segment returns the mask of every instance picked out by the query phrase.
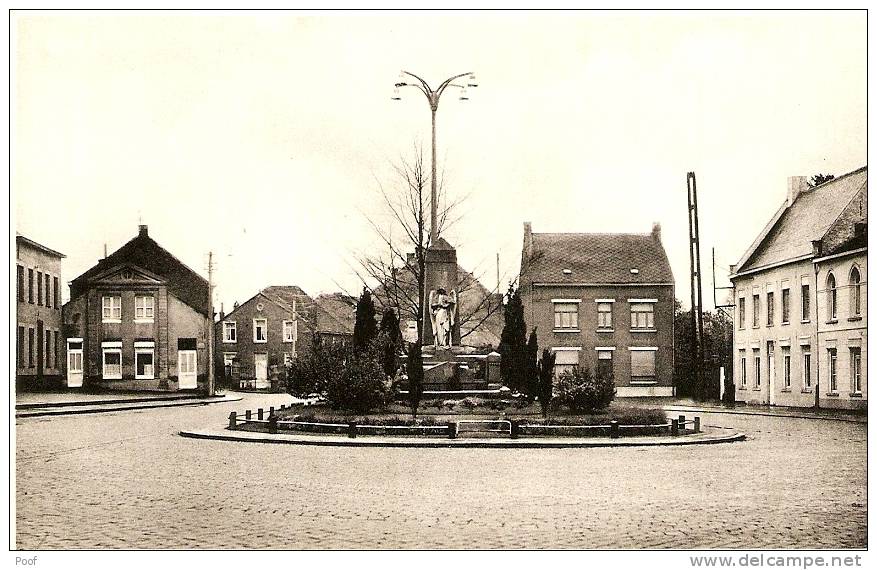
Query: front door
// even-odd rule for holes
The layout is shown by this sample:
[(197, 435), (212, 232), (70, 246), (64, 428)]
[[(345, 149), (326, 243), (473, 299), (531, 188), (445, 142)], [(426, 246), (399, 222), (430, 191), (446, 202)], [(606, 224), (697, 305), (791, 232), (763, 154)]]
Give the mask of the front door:
[(268, 388), (268, 354), (257, 354), (254, 355), (255, 363), (255, 388), (258, 389)]
[(196, 350), (178, 350), (178, 375), (179, 389), (197, 389), (197, 354)]
[(70, 388), (77, 388), (82, 386), (83, 380), (83, 356), (82, 339), (71, 339), (67, 340), (67, 386)]
[(767, 345), (768, 359), (768, 405), (775, 405), (775, 386), (776, 382), (775, 369), (774, 344), (772, 341), (768, 341)]

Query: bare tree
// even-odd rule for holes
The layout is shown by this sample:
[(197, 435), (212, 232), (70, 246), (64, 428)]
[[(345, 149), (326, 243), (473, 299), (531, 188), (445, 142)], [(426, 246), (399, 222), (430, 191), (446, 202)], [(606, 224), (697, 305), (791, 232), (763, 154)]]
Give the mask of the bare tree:
[[(379, 306), (395, 308), (401, 322), (416, 321), (417, 343), (422, 344), (424, 336), (426, 251), (433, 242), (432, 229), (429, 225), (431, 207), (429, 169), (425, 164), (421, 148), (415, 146), (412, 159), (401, 158), (393, 166), (394, 182), (390, 185), (377, 180), (382, 205), (389, 215), (392, 226), (382, 225), (370, 216), (365, 216), (383, 246), (384, 253), (369, 252), (359, 255), (355, 271), (366, 285), (373, 283), (372, 294)], [(465, 313), (460, 312), (462, 303), (458, 304), (458, 323), (474, 325), (463, 336), (467, 335), (484, 323), (501, 308), (501, 303), (491, 303), (495, 292), (482, 288), (473, 274), (459, 270), (455, 287), (460, 299), (467, 291), (472, 291), (467, 298), (476, 295), (475, 301), (467, 304)], [(447, 202), (440, 178), (437, 185), (439, 235), (451, 227), (460, 219), (458, 211), (465, 198)]]

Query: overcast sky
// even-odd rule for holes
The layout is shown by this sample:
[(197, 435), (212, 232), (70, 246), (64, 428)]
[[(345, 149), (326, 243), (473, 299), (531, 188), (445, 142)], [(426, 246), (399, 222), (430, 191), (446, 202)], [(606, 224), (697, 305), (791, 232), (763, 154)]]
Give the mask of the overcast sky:
[(72, 279), (132, 237), (141, 219), (157, 242), (205, 276), (208, 250), (217, 256), (217, 302), (243, 301), (268, 285), (298, 284), (310, 294), (362, 288), (351, 269), (357, 253), (380, 247), (363, 215), (390, 224), (379, 205), (378, 179), (391, 186), (390, 164), (418, 143), (429, 144), (429, 108), (421, 93), (403, 91), (403, 101), (390, 100), (400, 69), (412, 70), (435, 86), (450, 75), (474, 70), (480, 83), (465, 102), (446, 92), (438, 112), (438, 155), (450, 199), (468, 195), (462, 220), (444, 236), (457, 247), (461, 264), (495, 287), (497, 251), (504, 285), (519, 269), (523, 221), (531, 221), (535, 232), (647, 232), (660, 221), (680, 300), (689, 298), (685, 172), (697, 172), (705, 299), (711, 307), (710, 248), (715, 247), (721, 280), (785, 198), (787, 176), (847, 172), (866, 164), (866, 17), (864, 12), (797, 12), (391, 14), (195, 13), (13, 13), (13, 101), (12, 182), (15, 230), (65, 254), (64, 281)]

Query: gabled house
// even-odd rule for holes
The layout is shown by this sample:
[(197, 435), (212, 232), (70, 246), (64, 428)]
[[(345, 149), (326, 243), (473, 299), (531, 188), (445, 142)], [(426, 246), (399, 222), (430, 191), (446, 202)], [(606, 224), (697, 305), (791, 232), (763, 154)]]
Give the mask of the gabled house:
[(803, 407), (865, 408), (867, 404), (866, 365), (867, 343), (866, 292), (867, 253), (867, 166), (811, 188), (803, 176), (789, 177), (786, 199), (731, 271), (735, 309), (734, 348), (736, 354), (734, 378), (736, 400), (748, 403)]
[(147, 226), (141, 225), (137, 236), (69, 283), (71, 300), (62, 309), (68, 357), (67, 387), (75, 388), (87, 383), (113, 389), (138, 390), (193, 390), (205, 388), (207, 374), (208, 282), (149, 237)]
[(20, 388), (37, 388), (56, 387), (62, 383), (65, 356), (62, 345), (61, 290), (61, 266), (64, 255), (21, 235), (16, 235), (16, 385)]
[(262, 389), (270, 387), (271, 370), (280, 370), (295, 358), (311, 351), (318, 333), (323, 342), (341, 342), (352, 336), (355, 302), (343, 295), (322, 296), (317, 303), (298, 286), (271, 286), (264, 289), (226, 315), (222, 314), (215, 326), (215, 351), (218, 376), (228, 386)]
[(519, 284), (528, 331), (536, 328), (540, 351), (549, 347), (556, 355), (555, 375), (576, 367), (589, 369), (593, 373), (608, 373), (614, 377), (617, 396), (674, 396), (673, 376), (674, 360), (674, 279), (661, 239), (660, 226), (655, 224), (650, 234), (604, 233), (533, 233), (530, 222), (525, 222), (520, 279)]

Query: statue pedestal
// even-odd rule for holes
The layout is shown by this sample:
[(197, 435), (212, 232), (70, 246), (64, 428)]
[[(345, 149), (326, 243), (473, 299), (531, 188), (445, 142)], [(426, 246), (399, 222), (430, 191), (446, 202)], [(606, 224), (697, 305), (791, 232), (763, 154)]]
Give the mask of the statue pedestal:
[[(425, 257), (424, 286), (424, 320), (423, 343), (425, 348), (434, 344), (434, 332), (432, 328), (430, 301), (430, 292), (442, 289), (449, 294), (459, 288), (456, 249), (441, 237), (427, 249)], [(460, 335), (459, 318), (455, 318), (451, 331), (451, 345), (457, 347), (460, 343)]]

